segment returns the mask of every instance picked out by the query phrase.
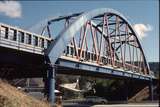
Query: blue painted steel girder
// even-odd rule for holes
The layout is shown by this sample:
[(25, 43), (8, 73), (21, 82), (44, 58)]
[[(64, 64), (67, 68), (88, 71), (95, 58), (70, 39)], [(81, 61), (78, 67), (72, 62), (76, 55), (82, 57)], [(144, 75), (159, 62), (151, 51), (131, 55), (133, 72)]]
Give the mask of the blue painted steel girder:
[[(89, 73), (94, 73), (92, 74), (96, 76), (96, 72), (97, 74), (99, 73), (103, 75), (104, 77), (106, 74), (106, 78), (108, 75), (108, 77), (121, 78), (139, 79), (140, 80), (150, 81), (150, 78), (152, 77), (144, 75), (138, 73), (134, 73), (131, 71), (125, 71), (121, 69), (116, 69), (112, 67), (108, 67), (100, 66), (82, 62), (72, 61), (70, 59), (70, 61), (64, 58), (59, 58), (56, 64), (57, 67), (61, 70), (61, 66), (62, 68), (62, 72), (63, 72), (67, 73), (67, 72), (66, 68), (70, 69), (69, 71), (71, 72), (68, 73), (72, 74), (77, 74), (77, 72), (82, 71), (86, 72), (86, 74)], [(73, 72), (72, 73), (71, 70), (72, 68)], [(59, 72), (61, 73), (61, 71)], [(80, 74), (79, 72), (78, 74)], [(66, 69), (63, 69), (64, 68)]]

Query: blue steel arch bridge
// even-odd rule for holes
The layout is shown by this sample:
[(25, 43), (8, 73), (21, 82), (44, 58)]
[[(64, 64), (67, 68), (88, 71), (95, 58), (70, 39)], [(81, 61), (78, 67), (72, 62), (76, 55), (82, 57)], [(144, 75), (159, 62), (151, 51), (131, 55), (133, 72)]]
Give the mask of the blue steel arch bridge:
[[(153, 73), (151, 72), (142, 47), (137, 35), (137, 34), (132, 27), (131, 23), (120, 13), (112, 9), (104, 8), (100, 8), (102, 9), (97, 9), (86, 12), (71, 14), (62, 16), (58, 16), (48, 20), (39, 35), (25, 30), (2, 23), (0, 23), (0, 78), (17, 78), (38, 77), (42, 77), (47, 78), (48, 82), (49, 101), (54, 102), (55, 77), (55, 73), (71, 74), (80, 75), (90, 75), (103, 77), (108, 78), (122, 78), (137, 79), (142, 81), (146, 81), (152, 85), (152, 81), (156, 79)], [(152, 87), (151, 89), (151, 95), (152, 93)]]

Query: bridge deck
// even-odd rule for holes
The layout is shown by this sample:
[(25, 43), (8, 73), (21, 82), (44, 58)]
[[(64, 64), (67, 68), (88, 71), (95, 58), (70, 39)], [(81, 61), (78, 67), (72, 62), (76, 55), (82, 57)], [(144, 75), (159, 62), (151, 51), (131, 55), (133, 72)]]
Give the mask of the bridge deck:
[(51, 40), (52, 39), (44, 36), (43, 36), (33, 33), (26, 31), (16, 27), (13, 27), (9, 25), (0, 23), (0, 46), (3, 47), (10, 48), (14, 49), (28, 52), (38, 54), (42, 54), (43, 56), (44, 52), (43, 50), (46, 49)]
[(147, 81), (151, 79), (149, 78), (155, 78), (148, 75), (144, 75), (139, 73), (137, 73), (130, 71), (124, 71), (124, 70), (119, 68), (115, 68), (111, 66), (99, 66), (98, 64), (94, 64), (89, 62), (80, 62), (73, 59), (69, 58), (65, 56), (62, 56), (62, 57), (58, 59), (57, 64), (57, 73), (79, 75), (90, 75), (102, 77), (120, 78), (128, 78), (143, 80), (147, 80)]
[[(0, 23), (0, 51), (1, 49), (0, 57), (1, 59), (0, 64), (1, 68), (1, 72), (5, 70), (10, 71), (9, 75), (17, 74), (17, 77), (21, 75), (25, 75), (23, 77), (29, 76), (30, 77), (42, 77), (44, 73), (44, 61), (44, 51), (48, 46), (52, 39), (50, 38), (39, 35), (14, 27), (4, 24)], [(105, 58), (102, 55), (101, 60), (102, 58), (101, 63), (103, 64), (99, 64), (95, 63), (95, 57), (94, 53), (88, 51), (84, 51), (82, 52), (83, 54), (82, 55), (84, 59), (80, 60), (76, 59), (75, 57), (76, 57), (73, 46), (68, 45), (66, 50), (65, 50), (63, 55), (58, 59), (58, 63), (57, 63), (60, 69), (58, 69), (58, 73), (64, 73), (68, 74), (67, 69), (71, 71), (69, 73), (75, 74), (79, 74), (78, 71), (85, 71), (86, 74), (88, 73), (96, 75), (100, 74), (110, 76), (124, 77), (131, 78), (147, 80), (150, 80), (150, 78), (154, 78), (154, 76), (146, 75), (140, 72), (137, 71), (140, 69), (135, 66), (132, 66), (132, 68), (129, 64), (125, 63), (126, 70), (123, 69), (125, 68), (118, 67), (122, 65), (122, 63), (117, 61), (115, 63), (116, 66), (114, 67), (110, 65), (109, 64), (110, 60)], [(6, 66), (7, 68), (9, 64), (11, 70), (5, 68)], [(0, 74), (4, 74), (6, 72), (4, 72)], [(88, 60), (86, 62), (85, 59), (86, 59)], [(18, 73), (15, 72), (20, 72)]]

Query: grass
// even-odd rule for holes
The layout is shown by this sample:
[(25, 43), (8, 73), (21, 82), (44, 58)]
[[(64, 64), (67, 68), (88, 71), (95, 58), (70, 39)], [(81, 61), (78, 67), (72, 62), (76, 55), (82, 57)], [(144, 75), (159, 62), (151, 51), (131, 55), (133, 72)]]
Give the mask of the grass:
[(30, 96), (29, 96), (23, 92), (18, 90), (18, 89), (8, 84), (8, 83), (1, 80), (0, 81), (0, 107), (51, 107), (47, 102), (41, 101), (38, 100)]

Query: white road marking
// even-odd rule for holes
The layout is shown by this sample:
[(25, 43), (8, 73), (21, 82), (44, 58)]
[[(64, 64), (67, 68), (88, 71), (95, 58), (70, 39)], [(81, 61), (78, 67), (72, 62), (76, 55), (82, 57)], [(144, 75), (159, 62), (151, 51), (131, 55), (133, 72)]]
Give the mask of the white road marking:
[(116, 104), (112, 105), (95, 105), (91, 107), (159, 107), (159, 104)]

